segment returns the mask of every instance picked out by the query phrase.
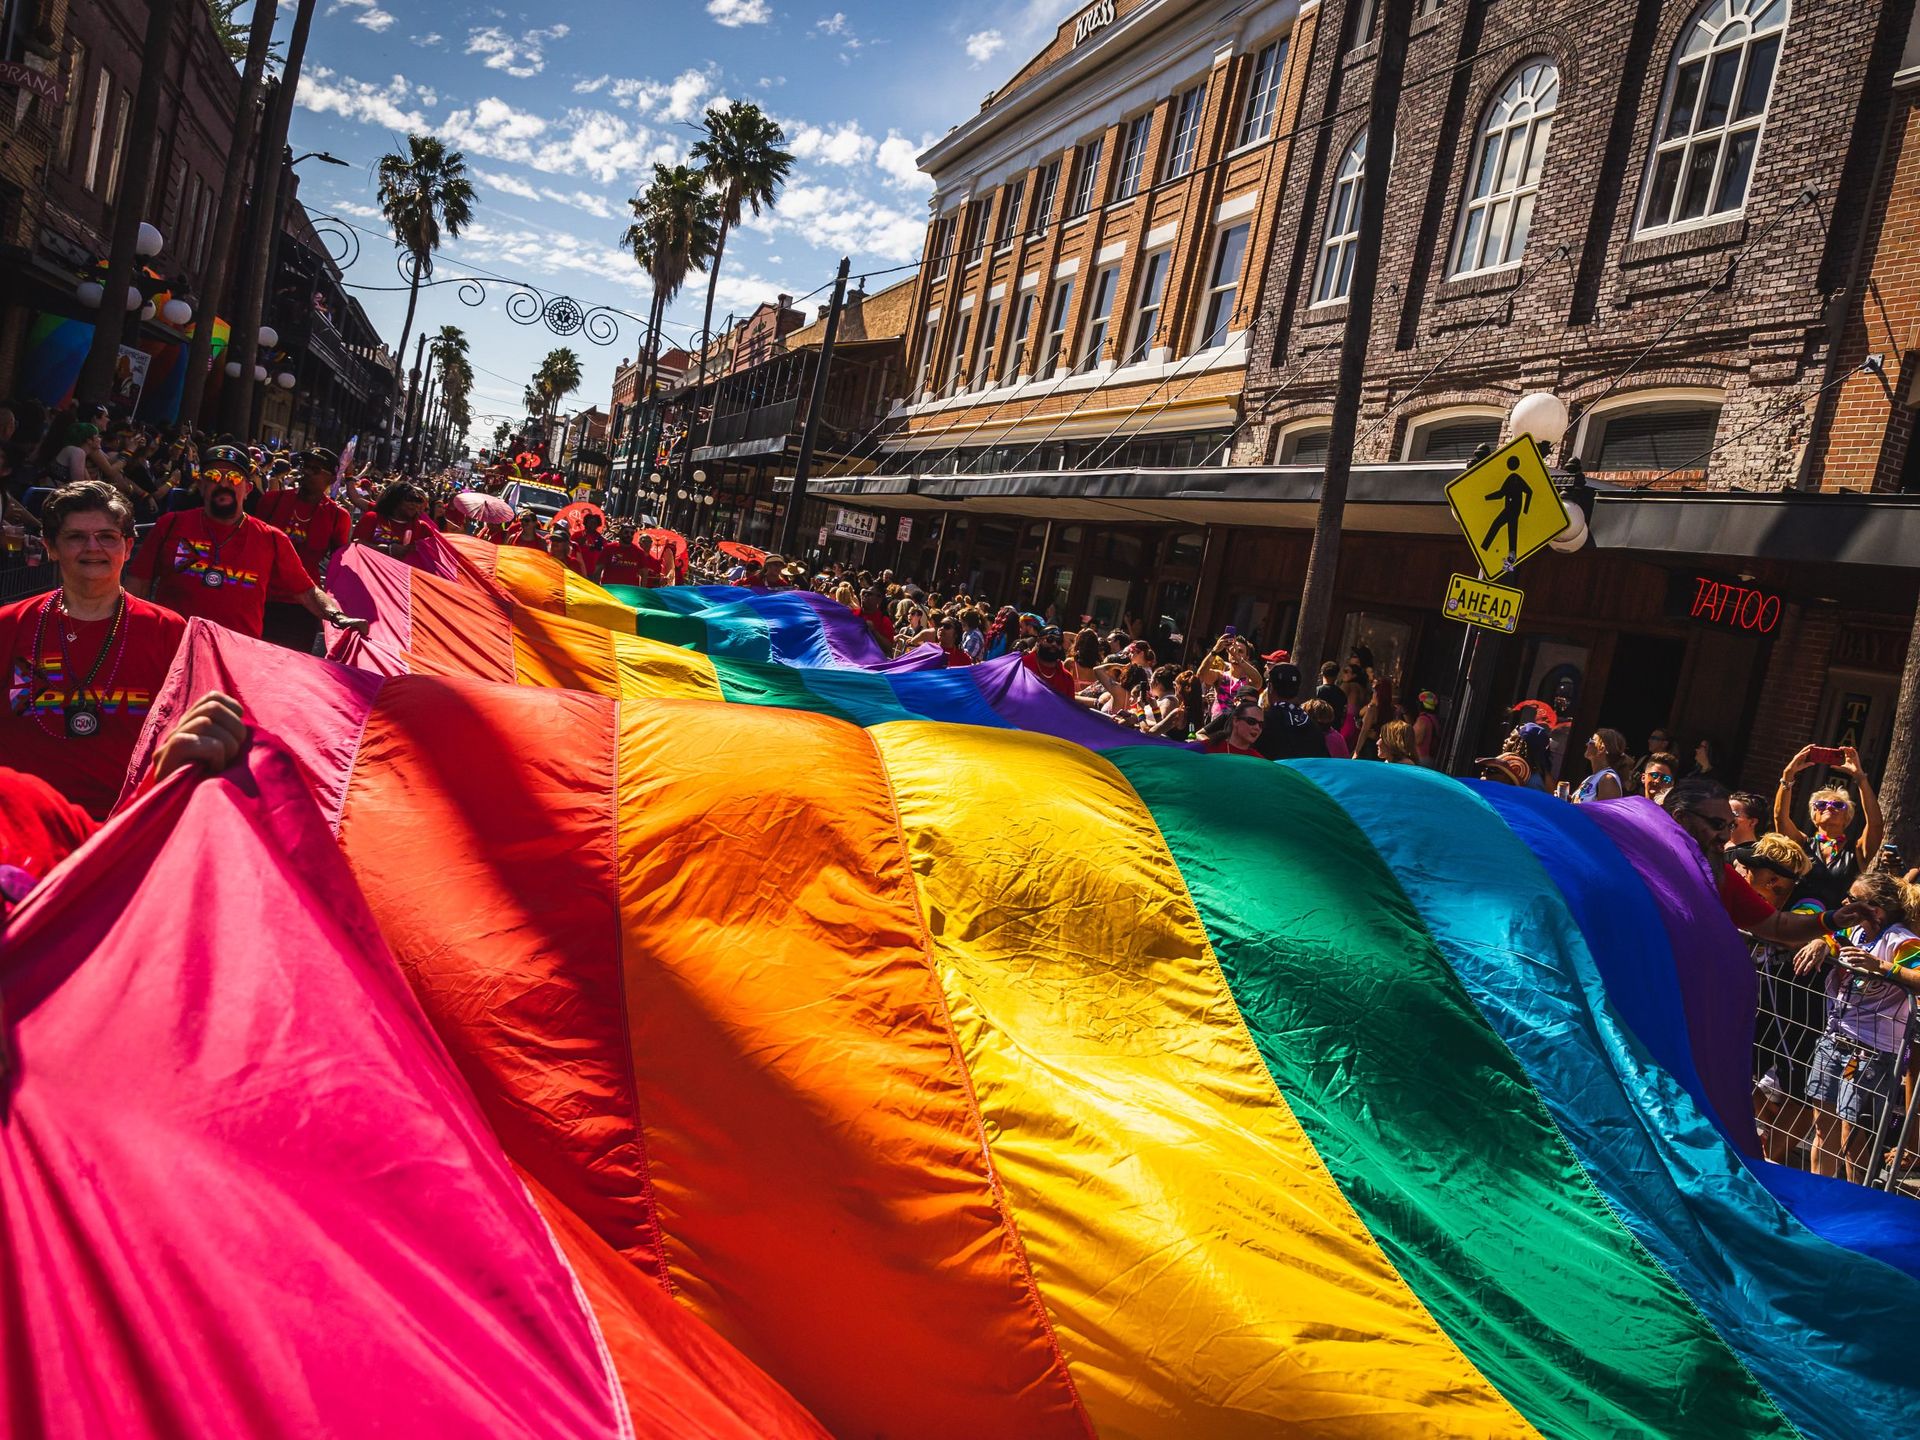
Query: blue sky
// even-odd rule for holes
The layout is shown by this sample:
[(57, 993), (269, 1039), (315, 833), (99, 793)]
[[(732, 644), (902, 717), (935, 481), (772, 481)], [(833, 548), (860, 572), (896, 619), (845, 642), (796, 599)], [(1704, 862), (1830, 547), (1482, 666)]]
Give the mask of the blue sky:
[[(915, 153), (968, 115), (1049, 37), (1072, 0), (840, 0), (795, 6), (780, 0), (581, 0), (526, 12), (437, 0), (318, 0), (290, 137), (294, 153), (324, 149), (350, 163), (343, 169), (308, 160), (300, 166), (302, 200), (315, 212), (334, 212), (371, 232), (346, 280), (356, 286), (397, 286), (390, 239), (376, 208), (373, 166), (411, 130), (436, 133), (465, 153), (479, 199), (474, 226), (440, 255), (439, 276), (486, 271), (523, 278), (549, 292), (645, 314), (648, 286), (617, 240), (653, 162), (684, 159), (706, 107), (733, 98), (753, 99), (784, 125), (799, 160), (775, 212), (730, 238), (715, 313), (742, 312), (782, 291), (801, 296), (830, 280), (840, 254), (851, 255), (856, 276), (918, 260), (931, 184), (914, 166)], [(615, 363), (638, 348), (634, 326), (605, 348), (513, 323), (497, 288), (480, 308), (466, 308), (449, 286), (423, 291), (416, 325), (460, 324), (472, 338), (476, 413), (518, 414), (525, 381), (549, 347), (569, 342), (581, 356), (585, 380), (568, 407), (608, 401)], [(391, 345), (399, 340), (405, 293), (361, 288), (357, 293)], [(698, 327), (706, 279), (696, 274), (669, 313), (669, 338), (687, 337)], [(476, 419), (474, 441), (485, 444), (493, 424)]]

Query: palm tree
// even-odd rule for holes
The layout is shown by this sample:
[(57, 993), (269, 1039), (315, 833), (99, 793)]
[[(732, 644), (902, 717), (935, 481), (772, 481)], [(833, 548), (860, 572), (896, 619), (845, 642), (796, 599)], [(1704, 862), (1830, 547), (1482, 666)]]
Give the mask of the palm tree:
[(578, 389), (582, 380), (581, 364), (578, 355), (568, 347), (559, 347), (549, 352), (542, 363), (536, 379), (547, 399), (549, 418), (558, 407), (561, 400)]
[(512, 432), (510, 424), (504, 420), (497, 423), (493, 435), (493, 448), (497, 450), (504, 448), (511, 437)]
[(784, 130), (750, 101), (733, 101), (724, 109), (707, 111), (703, 118), (706, 136), (691, 148), (690, 157), (719, 195), (719, 229), (711, 260), (701, 336), (700, 382), (704, 383), (706, 351), (710, 339), (718, 278), (729, 231), (740, 224), (747, 208), (756, 216), (772, 208), (796, 156), (783, 148)]
[[(433, 258), (444, 235), (456, 239), (473, 216), (474, 190), (467, 177), (464, 156), (434, 136), (408, 134), (407, 153), (389, 153), (381, 158), (376, 169), (378, 201), (396, 237), (396, 245), (409, 253), (412, 261), (407, 311), (397, 353), (402, 365), (414, 320), (420, 281), (431, 273)], [(405, 416), (406, 425), (411, 426), (416, 375), (409, 378)]]
[(721, 226), (719, 203), (700, 172), (685, 164), (671, 167), (655, 163), (653, 180), (644, 194), (629, 201), (635, 219), (622, 234), (622, 241), (648, 276), (653, 289), (648, 330), (649, 363), (642, 377), (639, 395), (650, 398), (660, 359), (660, 330), (666, 306), (677, 296), (691, 270), (706, 268), (717, 256)]

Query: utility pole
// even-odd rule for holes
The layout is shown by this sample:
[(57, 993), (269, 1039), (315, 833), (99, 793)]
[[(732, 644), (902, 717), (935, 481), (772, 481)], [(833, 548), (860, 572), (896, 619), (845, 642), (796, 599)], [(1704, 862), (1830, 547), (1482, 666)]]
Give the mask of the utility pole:
[(800, 521), (818, 435), (835, 344), (849, 279), (850, 259), (844, 256), (839, 265), (809, 402), (808, 414), (788, 505), (783, 519), (778, 554), (789, 559), (797, 554)]
[[(131, 113), (136, 117), (130, 133), (130, 147), (114, 206), (104, 293), (95, 317), (93, 338), (74, 393), (85, 404), (103, 401), (111, 390), (127, 315), (125, 301), (136, 267), (138, 234), (148, 204), (158, 132), (156, 120), (178, 0), (150, 0), (139, 84)], [(134, 324), (139, 325), (137, 306)]]
[(239, 101), (230, 148), (225, 160), (221, 193), (215, 216), (209, 258), (199, 297), (184, 379), (180, 419), (191, 425), (198, 417), (209, 367), (214, 321), (225, 300), (231, 272), (243, 192), (247, 189), (247, 160), (254, 152), (253, 140), (259, 118), (262, 81), (278, 0), (255, 0)]
[(279, 194), (288, 166), (285, 161), (288, 128), (316, 0), (298, 0), (281, 75), (270, 100), (260, 147), (261, 178), (251, 208), (253, 229), (249, 237), (249, 257), (232, 316), (229, 361), (238, 363), (241, 371), (225, 402), (228, 427), (243, 441), (248, 438), (246, 422), (252, 412), (254, 382), (251, 376), (258, 363), (258, 328), (263, 319), (274, 238), (272, 230), (280, 210)]
[(1366, 162), (1355, 251), (1322, 491), (1304, 583), (1291, 657), (1305, 675), (1315, 675), (1325, 653), (1366, 360), (1372, 324), (1388, 184), (1392, 167), (1394, 121), (1400, 98), (1413, 0), (1382, 0), (1381, 33), (1369, 101)]

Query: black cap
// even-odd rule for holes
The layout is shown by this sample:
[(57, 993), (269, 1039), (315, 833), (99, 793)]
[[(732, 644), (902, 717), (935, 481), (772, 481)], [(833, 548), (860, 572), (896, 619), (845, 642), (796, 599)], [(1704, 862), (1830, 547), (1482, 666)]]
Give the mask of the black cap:
[(202, 468), (221, 466), (236, 468), (251, 475), (253, 462), (249, 453), (237, 446), (229, 444), (215, 444), (204, 447), (199, 456)]
[(305, 451), (296, 457), (296, 463), (303, 469), (324, 469), (330, 472), (336, 472), (339, 467), (339, 458), (335, 452), (322, 447), (316, 447)]

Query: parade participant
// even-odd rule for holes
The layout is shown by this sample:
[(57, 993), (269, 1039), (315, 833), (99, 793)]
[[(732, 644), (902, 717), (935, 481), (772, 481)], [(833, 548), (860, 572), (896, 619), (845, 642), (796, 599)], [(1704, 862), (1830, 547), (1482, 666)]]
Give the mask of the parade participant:
[(1585, 755), (1590, 771), (1571, 798), (1576, 804), (1619, 798), (1625, 794), (1625, 777), (1629, 763), (1625, 753), (1625, 738), (1619, 731), (1603, 727), (1594, 731), (1585, 748)]
[(1250, 694), (1234, 703), (1230, 709), (1214, 719), (1202, 731), (1205, 752), (1209, 754), (1229, 754), (1265, 759), (1256, 746), (1262, 735), (1265, 720), (1257, 699)]
[(1382, 727), (1376, 745), (1376, 750), (1379, 760), (1389, 764), (1417, 765), (1421, 763), (1417, 752), (1414, 726), (1412, 722), (1396, 719), (1388, 722)]
[(427, 496), (419, 487), (407, 481), (396, 481), (386, 487), (370, 511), (362, 516), (353, 533), (353, 541), (397, 557), (412, 547), (418, 535), (437, 528), (426, 514)]
[(602, 532), (602, 516), (589, 512), (582, 516), (580, 532), (574, 541), (572, 555), (575, 569), (584, 576), (593, 577), (597, 571), (601, 560), (613, 543)]
[(1662, 802), (1663, 808), (1695, 844), (1706, 861), (1722, 906), (1737, 928), (1758, 939), (1796, 947), (1834, 933), (1836, 924), (1850, 923), (1853, 917), (1847, 909), (1818, 914), (1779, 912), (1727, 863), (1725, 841), (1734, 821), (1724, 787), (1706, 777), (1689, 777), (1669, 787)]
[(1664, 804), (1665, 797), (1675, 783), (1678, 773), (1678, 762), (1676, 757), (1664, 752), (1656, 752), (1645, 758), (1639, 775), (1642, 795), (1658, 804)]
[(644, 548), (634, 543), (632, 523), (620, 525), (615, 541), (604, 549), (588, 577), (604, 586), (640, 587), (643, 583), (643, 576), (649, 568), (650, 557)]
[(516, 546), (543, 550), (547, 548), (547, 540), (542, 531), (538, 514), (530, 509), (522, 509), (517, 514), (512, 531), (510, 543)]
[[(285, 532), (310, 575), (322, 581), (331, 556), (350, 542), (354, 522), (347, 510), (330, 496), (339, 462), (331, 450), (316, 449), (297, 455), (292, 488), (278, 489), (264, 496), (255, 511), (256, 518)], [(318, 621), (301, 606), (283, 600), (269, 599), (263, 629), (264, 638), (303, 653), (313, 651), (319, 632)]]
[[(1791, 1163), (1794, 1150), (1810, 1125), (1811, 1113), (1801, 1099), (1814, 1047), (1824, 1024), (1825, 1000), (1807, 985), (1795, 982), (1792, 948), (1754, 940), (1749, 950), (1759, 984), (1752, 1069), (1756, 1121), (1759, 1125), (1763, 1154), (1777, 1163)], [(1727, 849), (1728, 864), (1777, 910), (1817, 914), (1825, 907), (1799, 887), (1812, 866), (1803, 849), (1782, 835), (1771, 833), (1752, 841), (1732, 844)]]
[(1734, 827), (1729, 836), (1729, 845), (1749, 844), (1767, 832), (1771, 819), (1771, 808), (1762, 795), (1749, 791), (1733, 791), (1729, 798), (1735, 821)]
[(92, 815), (103, 818), (119, 794), (143, 720), (171, 665), (186, 625), (179, 615), (126, 593), (121, 584), (135, 526), (127, 499), (101, 480), (87, 480), (55, 491), (42, 505), (47, 548), (60, 574), (60, 589), (0, 608), (0, 642), (7, 646), (12, 703), (0, 728), (0, 752), (10, 766), (37, 776)]
[(973, 657), (963, 646), (960, 622), (955, 617), (943, 617), (937, 628), (938, 639), (948, 667), (957, 667), (974, 663)]
[(1300, 669), (1288, 659), (1273, 663), (1267, 674), (1264, 693), (1266, 707), (1256, 747), (1260, 754), (1270, 760), (1326, 756), (1330, 752), (1321, 730), (1297, 700), (1303, 679)]
[(886, 653), (891, 654), (895, 637), (894, 624), (887, 611), (885, 590), (875, 586), (867, 589), (862, 597), (859, 615), (864, 620), (875, 639)]
[[(97, 830), (105, 814), (90, 814), (38, 774), (0, 766), (0, 920), (29, 894), (34, 887)], [(238, 700), (215, 690), (194, 704), (156, 750), (149, 778), (154, 783), (188, 764), (202, 764), (217, 774), (240, 752), (248, 735)]]
[(1066, 648), (1063, 635), (1059, 627), (1047, 626), (1042, 630), (1034, 647), (1022, 654), (1022, 665), (1050, 688), (1069, 701), (1075, 700), (1078, 688), (1073, 675), (1066, 663)]
[(256, 638), (261, 637), (268, 594), (292, 596), (310, 613), (336, 627), (364, 633), (370, 622), (348, 617), (305, 569), (286, 534), (242, 511), (251, 476), (247, 454), (232, 445), (214, 445), (202, 453), (199, 482), (203, 508), (163, 516), (134, 555), (125, 576), (128, 591), (140, 598), (151, 598), (185, 616), (199, 616)]
[(572, 538), (568, 527), (562, 524), (554, 524), (549, 532), (546, 545), (547, 552), (561, 562), (564, 567), (576, 573), (581, 573), (573, 558)]
[[(1839, 1174), (1836, 1151), (1843, 1155), (1848, 1179), (1861, 1180), (1883, 1109), (1897, 1082), (1897, 1065), (1915, 992), (1920, 990), (1920, 937), (1909, 926), (1910, 899), (1903, 884), (1892, 875), (1876, 873), (1857, 877), (1848, 893), (1845, 925), (1801, 949), (1795, 960), (1795, 972), (1804, 978), (1822, 973), (1829, 1006), (1825, 1031), (1816, 1045), (1804, 1096), (1814, 1106), (1812, 1167), (1818, 1174)], [(1843, 1144), (1839, 1139), (1842, 1121), (1848, 1126)]]

